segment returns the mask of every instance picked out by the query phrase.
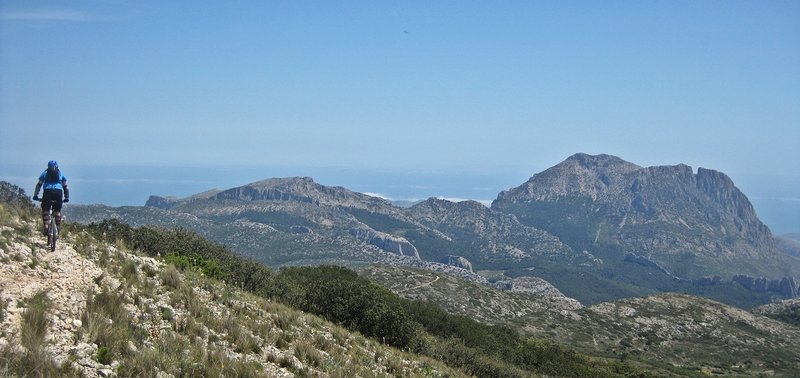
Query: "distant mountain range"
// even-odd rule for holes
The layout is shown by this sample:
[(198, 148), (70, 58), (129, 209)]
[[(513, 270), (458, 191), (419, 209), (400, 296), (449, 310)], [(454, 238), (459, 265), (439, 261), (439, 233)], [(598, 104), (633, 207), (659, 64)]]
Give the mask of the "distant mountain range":
[[(797, 376), (800, 371), (800, 302), (796, 299), (777, 302), (748, 311), (703, 298), (677, 293), (663, 293), (584, 306), (541, 278), (525, 276), (511, 278), (498, 271), (488, 275), (493, 281), (466, 282), (451, 273), (470, 271), (465, 259), (449, 255), (448, 262), (462, 267), (445, 273), (422, 269), (383, 265), (364, 265), (353, 272), (337, 268), (293, 269), (275, 273), (234, 256), (226, 248), (206, 241), (190, 232), (145, 228), (134, 230), (115, 221), (96, 227), (68, 226), (55, 253), (41, 253), (42, 241), (32, 204), (21, 189), (0, 182), (0, 269), (0, 282), (5, 288), (0, 312), (2, 320), (5, 370), (9, 376), (115, 375), (181, 375), (189, 371), (203, 375), (272, 376), (315, 375), (348, 376), (378, 375), (427, 376), (690, 376), (713, 375), (750, 376)], [(418, 216), (455, 234), (501, 229), (490, 210), (467, 204), (481, 222), (465, 221), (452, 226), (446, 219), (457, 214), (453, 203), (431, 199), (418, 210)], [(385, 346), (388, 331), (424, 332), (418, 354)], [(356, 330), (377, 318), (383, 320), (370, 340), (339, 327), (343, 324)], [(516, 364), (483, 371), (487, 356)], [(425, 322), (418, 328), (402, 328), (386, 318)], [(402, 302), (372, 281), (403, 297), (424, 302)], [(163, 217), (164, 209), (143, 208)], [(202, 199), (222, 192), (218, 191), (197, 196)], [(176, 205), (181, 200), (171, 199), (164, 206)], [(262, 187), (276, 189), (276, 180)], [(423, 261), (407, 255), (407, 261)]]
[(565, 294), (587, 304), (666, 291), (676, 291), (704, 295), (733, 305), (750, 306), (797, 296), (798, 285), (793, 278), (800, 270), (800, 264), (758, 218), (747, 198), (725, 174), (700, 167), (696, 172), (684, 165), (643, 168), (614, 156), (575, 154), (559, 164), (536, 175), (520, 186), (500, 193), (490, 208), (474, 201), (454, 202), (434, 198), (403, 208), (385, 200), (338, 187), (323, 186), (306, 177), (269, 179), (234, 188), (204, 192), (187, 198), (151, 197), (143, 207), (69, 206), (68, 213), (72, 221), (93, 222), (113, 217), (134, 225), (179, 226), (189, 228), (271, 266), (331, 263), (354, 266), (377, 262), (447, 271), (477, 282), (487, 283), (523, 277), (538, 277), (547, 280)]

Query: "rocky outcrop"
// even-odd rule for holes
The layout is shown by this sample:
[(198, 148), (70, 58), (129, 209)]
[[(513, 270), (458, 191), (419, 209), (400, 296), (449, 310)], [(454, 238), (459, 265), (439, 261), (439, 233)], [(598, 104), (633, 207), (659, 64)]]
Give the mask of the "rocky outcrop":
[(624, 261), (635, 263), (643, 266), (652, 268), (657, 270), (668, 275), (672, 275), (668, 271), (656, 262), (647, 257), (638, 255), (633, 253), (626, 253), (624, 257)]
[(370, 244), (374, 245), (385, 251), (405, 256), (410, 256), (419, 259), (420, 257), (416, 247), (407, 240), (405, 238), (385, 233), (366, 228), (355, 228), (350, 231), (351, 235)]
[(785, 277), (779, 280), (775, 279), (771, 280), (763, 277), (753, 277), (746, 275), (737, 275), (733, 277), (733, 281), (738, 283), (749, 290), (759, 292), (773, 292), (781, 295), (785, 298), (797, 298), (799, 293), (798, 284), (794, 278), (795, 277)]
[(516, 293), (524, 293), (542, 298), (547, 298), (553, 304), (558, 303), (556, 307), (562, 310), (577, 310), (583, 308), (583, 305), (578, 301), (572, 298), (566, 296), (554, 286), (545, 280), (537, 277), (519, 277), (513, 279), (497, 281), (492, 285), (496, 288)]
[(448, 255), (443, 258), (440, 262), (448, 265), (453, 266), (467, 270), (472, 272), (472, 265), (469, 260), (461, 256), (452, 255)]
[(752, 275), (779, 276), (796, 274), (800, 264), (783, 258), (777, 252), (771, 232), (758, 218), (751, 203), (726, 174), (709, 169), (699, 168), (696, 173), (687, 165), (640, 167), (613, 156), (576, 154), (563, 162), (534, 176), (524, 184), (500, 193), (492, 205), (492, 210), (514, 215), (523, 224), (550, 232), (575, 249), (609, 249), (618, 251), (625, 260), (638, 262), (625, 252), (644, 256), (664, 269), (672, 271), (687, 271), (678, 265), (683, 259), (676, 256), (690, 256), (695, 260), (688, 279), (717, 274), (725, 276), (743, 273)]
[(751, 311), (755, 314), (763, 315), (795, 326), (800, 328), (800, 299), (796, 298), (788, 299), (775, 302), (752, 309)]
[(166, 197), (151, 195), (148, 199), (145, 204), (146, 207), (153, 207), (162, 209), (167, 210), (171, 208), (176, 205), (180, 201), (175, 197)]
[(704, 277), (696, 279), (691, 280), (691, 283), (696, 286), (711, 286), (720, 284), (722, 281), (722, 277), (720, 276), (712, 276), (710, 277)]

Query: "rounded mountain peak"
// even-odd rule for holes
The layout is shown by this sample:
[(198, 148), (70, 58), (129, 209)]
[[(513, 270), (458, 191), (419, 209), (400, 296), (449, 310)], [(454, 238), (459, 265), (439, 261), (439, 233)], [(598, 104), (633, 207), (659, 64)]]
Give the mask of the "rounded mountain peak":
[(577, 153), (558, 164), (533, 176), (525, 183), (520, 186), (501, 193), (495, 202), (505, 200), (516, 201), (547, 200), (567, 196), (587, 196), (595, 199), (609, 187), (631, 172), (639, 170), (643, 168), (613, 155), (602, 154), (598, 155), (591, 155), (583, 153)]

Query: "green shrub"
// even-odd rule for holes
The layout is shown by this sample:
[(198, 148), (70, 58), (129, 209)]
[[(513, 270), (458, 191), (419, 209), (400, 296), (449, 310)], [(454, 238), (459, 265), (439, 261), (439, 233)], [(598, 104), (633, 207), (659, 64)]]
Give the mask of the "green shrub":
[(112, 356), (111, 352), (109, 348), (105, 346), (100, 346), (97, 351), (96, 358), (97, 362), (98, 362), (105, 365), (109, 365), (112, 361)]
[(348, 328), (379, 339), (394, 346), (402, 348), (409, 347), (418, 336), (419, 326), (409, 318), (407, 312), (403, 309), (401, 299), (387, 289), (374, 284), (352, 271), (345, 268), (332, 266), (323, 266), (312, 268), (285, 268), (278, 274), (276, 294), (281, 301), (321, 316)]
[(182, 256), (178, 254), (174, 253), (169, 253), (164, 258), (165, 263), (173, 265), (180, 270), (184, 271), (192, 265), (189, 256)]
[(173, 320), (174, 316), (174, 312), (171, 308), (164, 306), (160, 306), (159, 308), (160, 316), (162, 320), (169, 321)]

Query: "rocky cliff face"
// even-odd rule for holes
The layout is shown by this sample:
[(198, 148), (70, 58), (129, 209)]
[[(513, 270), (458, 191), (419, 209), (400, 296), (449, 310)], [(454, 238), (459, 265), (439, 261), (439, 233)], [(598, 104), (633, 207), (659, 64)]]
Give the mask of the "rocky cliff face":
[(798, 284), (793, 277), (785, 277), (779, 280), (777, 279), (772, 280), (762, 277), (753, 277), (745, 275), (735, 275), (733, 280), (751, 291), (764, 292), (774, 292), (779, 294), (786, 298), (796, 298), (798, 295)]
[(449, 255), (440, 261), (444, 264), (460, 268), (467, 270), (471, 272), (473, 271), (471, 262), (465, 258), (461, 256)]
[(148, 199), (145, 204), (146, 207), (153, 207), (162, 209), (166, 210), (171, 208), (180, 202), (176, 197), (166, 197), (151, 195)]
[(546, 256), (568, 260), (576, 258), (575, 253), (556, 237), (542, 230), (524, 225), (512, 216), (494, 211), (475, 201), (452, 202), (445, 200), (432, 198), (415, 205), (408, 209), (408, 215), (423, 224), (440, 231), (452, 240), (470, 241), (479, 246), (484, 259), (522, 260), (535, 256)]
[[(274, 266), (297, 261), (326, 263), (331, 260), (384, 262), (388, 260), (395, 261), (390, 255), (397, 255), (419, 260), (420, 253), (413, 243), (402, 236), (374, 228), (373, 219), (390, 219), (421, 230), (432, 232), (405, 214), (403, 210), (382, 199), (350, 191), (344, 188), (320, 185), (307, 177), (269, 179), (225, 190), (214, 190), (185, 198), (151, 196), (144, 207), (117, 208), (90, 206), (78, 206), (70, 208), (70, 214), (77, 220), (83, 222), (97, 221), (106, 218), (116, 218), (133, 225), (152, 225), (188, 227), (212, 239), (226, 244), (240, 252)], [(401, 263), (413, 265), (409, 259), (401, 259)]]
[(370, 244), (374, 245), (383, 250), (403, 256), (409, 256), (418, 259), (420, 258), (419, 253), (414, 245), (407, 240), (405, 238), (376, 231), (366, 228), (358, 228), (351, 230), (351, 234), (358, 239), (363, 240)]
[[(612, 156), (576, 154), (554, 167), (534, 176), (521, 186), (502, 192), (492, 204), (493, 210), (514, 215), (524, 224), (546, 230), (578, 249), (615, 249), (622, 255), (630, 253), (650, 259), (671, 270), (691, 275), (724, 273), (735, 274), (744, 266), (775, 276), (792, 274), (789, 270), (781, 269), (782, 262), (776, 256), (773, 238), (769, 230), (758, 218), (750, 202), (726, 174), (701, 167), (696, 173), (687, 165), (647, 167), (643, 168)], [(675, 261), (686, 255), (699, 259), (700, 266), (688, 269)], [(764, 260), (770, 260), (769, 267), (764, 267)]]

